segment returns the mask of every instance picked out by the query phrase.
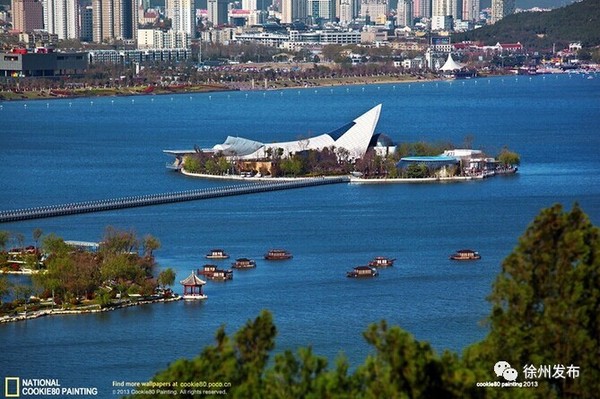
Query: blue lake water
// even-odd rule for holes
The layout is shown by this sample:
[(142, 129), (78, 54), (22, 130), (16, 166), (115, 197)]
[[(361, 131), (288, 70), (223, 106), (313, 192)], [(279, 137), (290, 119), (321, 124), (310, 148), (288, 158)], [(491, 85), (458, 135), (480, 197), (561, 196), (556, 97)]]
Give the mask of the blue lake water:
[[(112, 380), (144, 381), (179, 357), (194, 357), (212, 338), (221, 324), (231, 333), (263, 309), (272, 310), (279, 331), (276, 350), (312, 345), (316, 353), (332, 359), (343, 351), (355, 367), (371, 351), (360, 335), (370, 323), (385, 319), (430, 342), (438, 350), (460, 351), (487, 334), (482, 322), (490, 308), (485, 299), (502, 262), (538, 211), (559, 201), (567, 207), (578, 201), (595, 224), (600, 224), (600, 76), (562, 75), (558, 76), (512, 77), (458, 81), (269, 91), (15, 102), (0, 102), (0, 210), (206, 187), (236, 183), (187, 178), (164, 168), (169, 159), (161, 150), (213, 146), (231, 135), (268, 142), (290, 140), (331, 131), (380, 103), (384, 104), (377, 130), (399, 141), (450, 141), (459, 147), (468, 135), (474, 136), (473, 146), (494, 155), (505, 145), (521, 154), (522, 164), (519, 175), (466, 183), (381, 185), (375, 186), (337, 185), (3, 224), (0, 229), (23, 234), (29, 242), (34, 228), (73, 240), (99, 241), (108, 225), (158, 237), (163, 246), (155, 253), (160, 266), (175, 268), (178, 281), (206, 262), (202, 256), (213, 247), (223, 248), (233, 256), (257, 258), (258, 268), (236, 273), (233, 281), (225, 283), (208, 282), (205, 290), (210, 298), (203, 303), (172, 303), (126, 309), (97, 315), (51, 317), (0, 326), (0, 377), (57, 378), (66, 386), (95, 386), (101, 397), (111, 397)], [(345, 272), (378, 254), (398, 258), (395, 267), (382, 270), (378, 279), (357, 281), (345, 277)], [(484, 259), (475, 263), (451, 263), (447, 255), (465, 246), (479, 250)], [(283, 247), (295, 254), (292, 261), (268, 264), (261, 257), (271, 247)]]

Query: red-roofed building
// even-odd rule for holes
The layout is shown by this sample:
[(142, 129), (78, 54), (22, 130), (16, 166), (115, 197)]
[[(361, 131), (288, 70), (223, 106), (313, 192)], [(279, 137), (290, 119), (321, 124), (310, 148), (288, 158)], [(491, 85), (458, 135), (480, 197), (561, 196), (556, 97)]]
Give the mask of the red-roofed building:
[(521, 43), (517, 42), (518, 43), (497, 43), (496, 46), (499, 47), (500, 51), (504, 52), (515, 53), (520, 53), (523, 51), (523, 47)]

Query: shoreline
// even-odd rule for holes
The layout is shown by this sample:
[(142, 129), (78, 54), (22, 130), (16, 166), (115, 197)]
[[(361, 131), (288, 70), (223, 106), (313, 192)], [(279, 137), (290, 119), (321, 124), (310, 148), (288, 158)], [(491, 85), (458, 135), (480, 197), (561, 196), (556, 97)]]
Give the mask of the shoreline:
[(99, 313), (112, 311), (130, 307), (150, 304), (174, 302), (182, 300), (182, 296), (177, 295), (177, 296), (170, 298), (165, 298), (146, 300), (142, 300), (134, 302), (130, 302), (104, 308), (101, 308), (100, 305), (89, 305), (87, 309), (75, 309), (71, 310), (61, 309), (50, 309), (27, 312), (24, 314), (19, 314), (15, 316), (0, 316), (0, 324), (29, 320), (47, 316), (66, 315), (77, 315)]
[[(32, 97), (10, 91), (0, 91), (0, 102), (27, 101), (62, 99), (78, 99), (112, 97), (126, 97), (150, 95), (174, 95), (238, 91), (278, 91), (278, 90), (328, 88), (346, 86), (354, 86), (384, 84), (398, 84), (425, 83), (443, 80), (438, 78), (420, 78), (413, 77), (405, 79), (396, 78), (388, 75), (383, 76), (361, 77), (327, 78), (306, 79), (304, 85), (298, 85), (296, 81), (288, 80), (270, 81), (271, 85), (266, 88), (262, 84), (255, 83), (255, 87), (248, 87), (253, 83), (243, 82), (238, 82), (227, 84), (220, 84), (192, 85), (180, 88), (182, 90), (164, 90), (146, 93), (142, 90), (150, 86), (138, 86), (127, 89), (97, 89), (98, 93), (88, 93), (91, 89), (79, 90), (82, 94), (78, 94), (78, 89), (72, 89), (73, 95), (50, 95), (53, 90), (63, 90), (46, 88), (39, 91), (29, 91), (21, 93), (28, 93)], [(21, 98), (6, 98), (6, 96), (18, 96), (20, 94)]]
[[(375, 178), (371, 179), (349, 176), (348, 184), (371, 184), (424, 183), (446, 183), (465, 182), (482, 180), (496, 175), (482, 175), (468, 176), (434, 177), (424, 178)], [(337, 178), (341, 176), (298, 177), (246, 177), (235, 175), (213, 175), (192, 173), (182, 170), (178, 171), (187, 177), (221, 180), (245, 181), (250, 183), (255, 182), (265, 182), (290, 181), (308, 179)]]

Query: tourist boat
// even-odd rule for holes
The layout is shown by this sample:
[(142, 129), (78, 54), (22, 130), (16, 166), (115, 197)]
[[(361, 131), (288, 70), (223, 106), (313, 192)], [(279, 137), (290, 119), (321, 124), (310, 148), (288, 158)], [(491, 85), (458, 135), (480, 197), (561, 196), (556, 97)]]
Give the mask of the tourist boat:
[(286, 250), (282, 249), (272, 249), (263, 257), (267, 260), (285, 260), (290, 259), (293, 257), (291, 253)]
[(393, 266), (395, 259), (387, 258), (388, 257), (377, 256), (367, 264), (372, 267), (388, 267)]
[(357, 266), (351, 271), (347, 272), (347, 277), (357, 278), (368, 277), (374, 277), (378, 276), (378, 271), (374, 267), (368, 266)]
[(208, 264), (204, 265), (202, 270), (198, 270), (197, 273), (198, 275), (202, 275), (209, 279), (219, 281), (233, 280), (233, 271), (229, 270), (219, 269), (216, 265)]
[(226, 252), (221, 249), (212, 249), (206, 256), (207, 259), (227, 259), (230, 257), (229, 256)]
[(238, 269), (247, 269), (256, 267), (256, 262), (253, 260), (246, 258), (239, 258), (233, 263), (232, 267)]
[(481, 258), (480, 254), (476, 251), (475, 251), (468, 249), (461, 249), (463, 250), (458, 250), (457, 252), (450, 256), (450, 260), (477, 260), (481, 259)]

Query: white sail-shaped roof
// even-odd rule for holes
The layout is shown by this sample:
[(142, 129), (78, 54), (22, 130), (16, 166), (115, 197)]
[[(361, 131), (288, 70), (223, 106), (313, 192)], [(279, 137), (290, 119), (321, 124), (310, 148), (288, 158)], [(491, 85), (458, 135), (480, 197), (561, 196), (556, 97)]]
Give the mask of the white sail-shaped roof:
[(270, 147), (274, 151), (282, 147), (285, 156), (301, 151), (314, 149), (317, 150), (334, 145), (334, 140), (327, 134), (322, 134), (322, 135), (305, 139), (301, 139), (294, 141), (274, 143), (266, 144), (253, 153), (244, 156), (241, 158), (250, 159), (255, 159), (264, 157)]
[(334, 145), (338, 148), (344, 148), (349, 151), (351, 157), (356, 158), (360, 158), (366, 153), (367, 149), (375, 130), (380, 114), (382, 105), (380, 104), (353, 120), (354, 125), (339, 138), (336, 140)]
[(448, 54), (448, 57), (445, 63), (440, 69), (441, 70), (445, 72), (448, 72), (462, 69), (462, 65), (459, 64), (454, 61), (451, 55), (452, 54)]
[[(282, 147), (285, 156), (298, 152), (308, 150), (321, 150), (327, 147), (334, 146), (337, 148), (345, 148), (350, 153), (350, 157), (355, 158), (359, 158), (365, 155), (378, 121), (381, 109), (381, 103), (373, 108), (342, 127), (331, 132), (317, 136), (293, 141), (266, 144), (257, 149), (254, 152), (245, 154), (239, 157), (241, 159), (257, 159), (265, 157), (269, 148), (274, 151)], [(230, 151), (234, 150), (235, 145), (227, 148)], [(235, 151), (240, 155), (243, 151)], [(234, 144), (232, 139), (229, 144)]]

